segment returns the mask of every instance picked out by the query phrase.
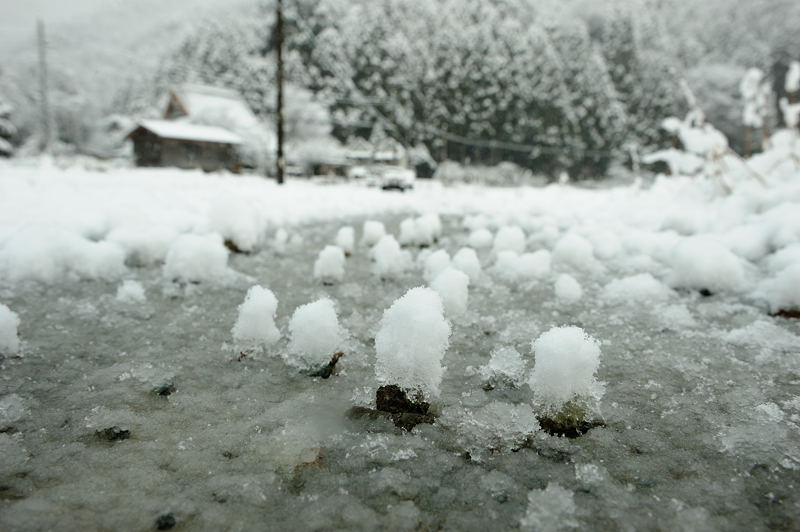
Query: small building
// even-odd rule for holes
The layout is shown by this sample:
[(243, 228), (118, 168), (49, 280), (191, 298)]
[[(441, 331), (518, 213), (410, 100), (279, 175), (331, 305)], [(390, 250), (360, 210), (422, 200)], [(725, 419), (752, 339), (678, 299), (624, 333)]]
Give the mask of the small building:
[(241, 138), (228, 130), (217, 127), (192, 124), (184, 121), (156, 120), (143, 120), (128, 136), (133, 142), (135, 162), (137, 166), (171, 166), (187, 169), (199, 168), (205, 171), (215, 171), (223, 168), (235, 172), (240, 171), (240, 162), (237, 148), (242, 142)]

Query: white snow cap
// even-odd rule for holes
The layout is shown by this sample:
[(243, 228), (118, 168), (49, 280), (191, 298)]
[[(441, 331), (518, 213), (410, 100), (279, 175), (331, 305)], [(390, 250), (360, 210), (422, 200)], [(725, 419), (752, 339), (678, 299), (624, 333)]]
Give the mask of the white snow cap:
[(345, 253), (349, 255), (353, 253), (355, 242), (355, 229), (351, 226), (344, 226), (338, 230), (336, 237), (336, 245), (344, 250)]
[(581, 299), (583, 295), (583, 291), (581, 286), (575, 278), (568, 274), (560, 274), (554, 285), (556, 299), (560, 302), (568, 304), (575, 303)]
[(224, 246), (221, 237), (216, 234), (201, 235), (185, 234), (177, 238), (172, 244), (167, 254), (163, 269), (163, 273), (166, 278), (192, 282), (203, 281), (215, 281), (225, 277), (228, 273), (227, 265), (228, 251)]
[(523, 279), (540, 279), (549, 275), (551, 268), (551, 255), (549, 251), (545, 250), (538, 250), (532, 253), (524, 253), (518, 257), (516, 268), (518, 276)]
[(427, 255), (425, 259), (424, 273), (423, 276), (427, 282), (431, 282), (440, 273), (450, 266), (451, 259), (449, 253), (445, 250), (441, 249)]
[(526, 367), (525, 361), (520, 353), (514, 347), (500, 347), (493, 350), (489, 362), (478, 370), (484, 381), (499, 380), (504, 380), (516, 385), (523, 384)]
[(477, 229), (471, 232), (468, 238), (468, 242), (470, 247), (478, 249), (488, 248), (492, 245), (494, 238), (491, 232), (487, 229), (481, 228), (482, 229)]
[(18, 315), (5, 305), (0, 302), (0, 354), (8, 355), (17, 353), (19, 349), (19, 344), (18, 329), (20, 322)]
[(244, 302), (238, 306), (238, 318), (231, 332), (237, 345), (254, 348), (270, 346), (279, 340), (280, 334), (275, 324), (275, 317), (277, 309), (278, 301), (272, 291), (259, 285), (255, 285), (248, 290)]
[(146, 295), (143, 286), (138, 282), (134, 280), (126, 280), (117, 288), (116, 300), (123, 303), (141, 303), (146, 301)]
[(742, 260), (713, 238), (701, 236), (695, 236), (684, 239), (674, 247), (670, 258), (673, 269), (671, 282), (674, 286), (697, 289), (707, 289), (711, 291), (737, 291), (741, 289), (745, 281), (745, 272)]
[(295, 311), (289, 323), (289, 329), (291, 336), (289, 347), (289, 351), (292, 356), (287, 359), (287, 363), (299, 367), (314, 368), (328, 363), (335, 352), (341, 348), (345, 338), (345, 331), (340, 327), (334, 303), (329, 298), (322, 298), (314, 302), (298, 307)]
[(383, 223), (379, 221), (368, 220), (363, 223), (361, 244), (365, 246), (374, 246), (386, 233), (385, 227)]
[(771, 312), (777, 312), (781, 310), (800, 310), (800, 262), (781, 270), (776, 276), (765, 280), (760, 283), (756, 293), (768, 302)]
[(471, 248), (466, 247), (460, 249), (453, 257), (452, 262), (452, 266), (468, 275), (471, 282), (475, 282), (479, 279), (481, 272), (481, 265), (476, 252)]
[(614, 280), (607, 284), (603, 290), (602, 295), (603, 299), (609, 303), (614, 304), (647, 303), (662, 303), (668, 300), (672, 291), (664, 284), (656, 279), (650, 273), (643, 273), (636, 275)]
[(533, 371), (528, 382), (534, 394), (535, 403), (553, 412), (558, 412), (569, 400), (594, 398), (599, 399), (603, 391), (603, 385), (596, 380), (595, 374), (599, 366), (601, 353), (599, 343), (579, 327), (570, 326), (552, 328), (537, 338), (532, 344), (535, 360)]
[(319, 255), (315, 262), (313, 275), (315, 279), (320, 279), (324, 282), (340, 281), (344, 278), (345, 262), (345, 252), (341, 247), (329, 245), (319, 252)]
[(581, 236), (575, 233), (569, 233), (558, 240), (553, 250), (552, 257), (553, 261), (559, 266), (564, 265), (579, 270), (587, 270), (591, 269), (595, 266), (595, 262), (592, 244), (587, 240)]
[(250, 252), (255, 249), (262, 237), (265, 225), (264, 217), (261, 210), (248, 198), (241, 195), (222, 195), (212, 203), (209, 212), (209, 223), (213, 230), (219, 233), (224, 239), (232, 241), (241, 251)]
[(525, 234), (519, 226), (503, 226), (497, 233), (494, 238), (493, 253), (497, 254), (503, 251), (513, 251), (518, 254), (525, 252), (526, 243)]
[(410, 245), (427, 246), (431, 245), (441, 232), (441, 224), (438, 215), (429, 215), (416, 218), (407, 218), (402, 221), (400, 225), (399, 243), (403, 245)]
[(452, 267), (448, 267), (436, 276), (431, 285), (431, 286), (441, 297), (447, 316), (452, 317), (460, 316), (466, 312), (468, 304), (468, 295), (469, 277), (463, 272)]
[(408, 269), (411, 263), (411, 258), (409, 253), (401, 249), (399, 244), (395, 238), (391, 235), (384, 235), (373, 248), (372, 251), (375, 261), (375, 271), (379, 276), (387, 278), (396, 276), (402, 273)]
[(376, 376), (381, 384), (395, 384), (405, 389), (420, 391), (426, 397), (437, 397), (440, 392), (439, 388), (444, 372), (441, 362), (448, 346), (451, 329), (443, 314), (443, 305), (440, 297), (432, 288), (418, 287), (411, 289), (398, 299), (384, 312), (379, 331), (375, 338), (376, 354)]

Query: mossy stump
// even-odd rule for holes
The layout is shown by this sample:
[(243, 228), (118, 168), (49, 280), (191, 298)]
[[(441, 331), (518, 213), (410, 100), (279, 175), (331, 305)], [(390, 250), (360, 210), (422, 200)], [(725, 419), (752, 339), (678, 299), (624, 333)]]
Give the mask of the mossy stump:
[(353, 407), (348, 412), (348, 417), (356, 419), (377, 419), (381, 417), (389, 417), (395, 426), (406, 431), (411, 431), (416, 425), (424, 423), (431, 424), (435, 420), (434, 416), (430, 411), (430, 403), (424, 401), (418, 393), (413, 399), (409, 398), (407, 392), (396, 385), (380, 386), (376, 392), (376, 410), (364, 407)]

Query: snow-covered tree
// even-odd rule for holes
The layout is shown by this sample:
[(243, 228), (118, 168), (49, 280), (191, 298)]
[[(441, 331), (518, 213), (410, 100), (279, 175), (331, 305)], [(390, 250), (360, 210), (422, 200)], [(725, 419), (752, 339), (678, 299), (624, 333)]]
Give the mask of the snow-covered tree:
[(13, 145), (17, 132), (16, 128), (11, 121), (12, 107), (0, 94), (0, 156), (5, 157), (11, 156), (13, 152)]

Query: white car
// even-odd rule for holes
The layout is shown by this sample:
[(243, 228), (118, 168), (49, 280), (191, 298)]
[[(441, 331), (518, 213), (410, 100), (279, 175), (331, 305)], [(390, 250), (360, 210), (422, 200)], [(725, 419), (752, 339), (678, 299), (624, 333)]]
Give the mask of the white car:
[(416, 172), (411, 169), (394, 166), (386, 166), (381, 169), (380, 175), (381, 177), (381, 188), (384, 190), (397, 190), (404, 191), (413, 188), (416, 177)]

